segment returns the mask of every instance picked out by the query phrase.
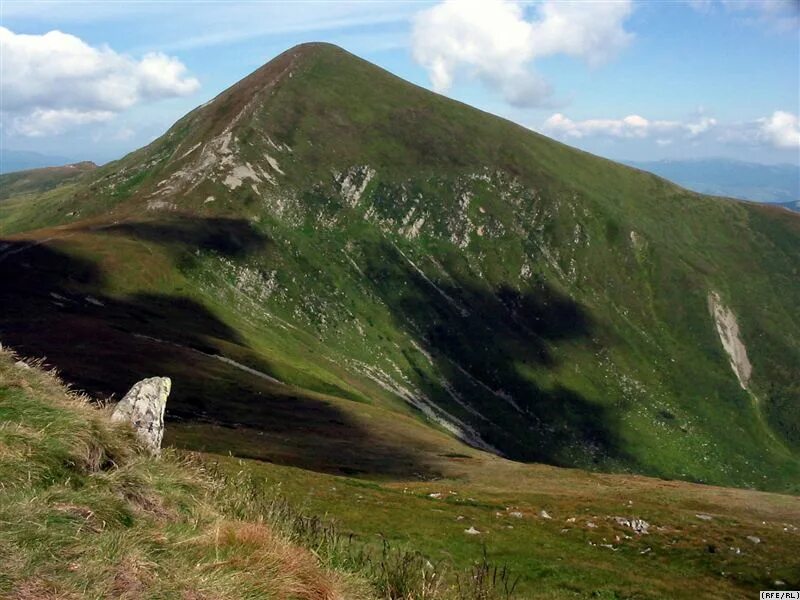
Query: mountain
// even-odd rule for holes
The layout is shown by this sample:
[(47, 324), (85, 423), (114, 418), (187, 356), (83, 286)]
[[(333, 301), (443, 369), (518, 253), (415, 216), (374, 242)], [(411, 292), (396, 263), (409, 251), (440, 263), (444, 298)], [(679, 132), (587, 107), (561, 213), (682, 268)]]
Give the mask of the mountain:
[(625, 164), (653, 173), (694, 191), (702, 193), (768, 203), (784, 203), (800, 201), (800, 166), (787, 164), (777, 165), (769, 165), (725, 159), (701, 159), (697, 160), (668, 160), (645, 162), (625, 161)]
[[(169, 409), (168, 443), (323, 471), (379, 478), (438, 477), (442, 456), (461, 456), (470, 446), (514, 460), (794, 492), (800, 477), (800, 284), (800, 217), (788, 211), (691, 193), (658, 177), (578, 151), (504, 120), (414, 86), (332, 45), (306, 44), (287, 51), (182, 119), (153, 143), (68, 185), (0, 202), (0, 277), (15, 284), (0, 287), (0, 340), (26, 355), (46, 357), (70, 383), (96, 396), (121, 395), (136, 380), (156, 374), (172, 377), (175, 391)], [(440, 433), (447, 432), (454, 445), (442, 445)]]
[(27, 194), (40, 194), (66, 183), (80, 179), (84, 174), (98, 168), (95, 163), (88, 161), (56, 167), (46, 167), (9, 173), (0, 175), (0, 201), (14, 196), (18, 197)]
[(68, 158), (56, 156), (47, 155), (31, 151), (22, 151), (3, 148), (0, 152), (0, 174), (45, 167), (60, 166), (75, 162)]

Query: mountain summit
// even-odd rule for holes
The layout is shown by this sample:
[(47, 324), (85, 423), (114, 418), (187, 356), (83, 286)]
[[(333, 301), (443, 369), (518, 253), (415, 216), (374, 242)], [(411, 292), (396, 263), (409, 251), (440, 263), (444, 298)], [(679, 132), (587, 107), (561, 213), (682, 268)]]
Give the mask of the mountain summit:
[(307, 43), (287, 51), (182, 119), (149, 146), (54, 189), (0, 200), (0, 278), (18, 283), (0, 288), (0, 339), (27, 354), (46, 356), (71, 382), (95, 394), (123, 393), (133, 382), (158, 372), (174, 381), (168, 442), (337, 472), (435, 476), (437, 456), (461, 456), (458, 450), (441, 451), (440, 434), (513, 459), (781, 490), (800, 482), (800, 319), (795, 308), (800, 304), (800, 218), (790, 212), (692, 193), (651, 175), (573, 149), (524, 128), (415, 86), (332, 45)]

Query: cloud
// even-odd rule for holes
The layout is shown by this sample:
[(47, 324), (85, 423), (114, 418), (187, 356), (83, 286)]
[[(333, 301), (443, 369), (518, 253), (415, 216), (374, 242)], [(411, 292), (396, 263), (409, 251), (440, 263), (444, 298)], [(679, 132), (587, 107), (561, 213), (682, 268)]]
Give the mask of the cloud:
[(777, 148), (785, 149), (800, 148), (800, 122), (797, 115), (783, 111), (776, 111), (769, 117), (763, 118), (758, 120), (759, 128), (759, 132), (761, 139)]
[(159, 53), (148, 53), (139, 60), (120, 54), (105, 46), (97, 48), (89, 45), (76, 36), (55, 31), (40, 35), (17, 34), (4, 27), (0, 27), (0, 51), (3, 55), (0, 85), (3, 99), (2, 116), (10, 122), (12, 132), (26, 136), (54, 135), (78, 126), (109, 120), (116, 114), (140, 103), (190, 94), (199, 88), (198, 80), (187, 75), (186, 68), (178, 59)]
[(416, 15), (413, 22), (412, 47), (414, 59), (427, 70), (434, 89), (439, 92), (446, 92), (460, 75), (476, 78), (487, 85), (501, 89), (507, 101), (518, 106), (541, 105), (552, 93), (550, 86), (533, 71), (531, 65), (536, 59), (561, 54), (580, 58), (590, 65), (598, 65), (610, 59), (630, 43), (632, 36), (622, 25), (633, 9), (629, 0), (615, 2), (575, 2), (548, 0), (538, 5), (535, 18), (527, 20), (524, 5), (510, 0), (446, 0), (441, 3)]
[(115, 112), (98, 110), (52, 109), (37, 108), (22, 115), (16, 116), (11, 120), (13, 132), (28, 137), (41, 137), (58, 134), (64, 131), (78, 126), (107, 121), (114, 117)]
[(770, 116), (744, 122), (719, 123), (715, 118), (701, 114), (693, 119), (684, 121), (672, 120), (651, 120), (635, 114), (618, 119), (599, 119), (573, 120), (561, 113), (555, 113), (544, 122), (539, 130), (554, 137), (576, 140), (602, 137), (629, 140), (653, 139), (658, 146), (667, 146), (678, 139), (700, 141), (711, 136), (718, 142), (725, 144), (743, 144), (751, 146), (769, 146), (779, 149), (800, 149), (800, 120), (797, 115), (786, 111), (776, 110)]
[(620, 119), (591, 119), (575, 121), (560, 113), (556, 113), (547, 119), (542, 126), (542, 131), (559, 137), (580, 139), (585, 137), (600, 136), (628, 139), (642, 139), (658, 136), (658, 145), (666, 145), (672, 141), (665, 136), (674, 135), (680, 135), (687, 138), (693, 138), (709, 130), (717, 125), (717, 120), (711, 117), (703, 116), (694, 121), (683, 122), (672, 120), (650, 120), (638, 115), (630, 115)]
[(734, 15), (739, 21), (746, 24), (760, 26), (766, 29), (783, 33), (795, 33), (800, 25), (800, 4), (795, 0), (686, 0), (687, 4), (699, 12), (710, 14), (720, 10), (728, 14)]

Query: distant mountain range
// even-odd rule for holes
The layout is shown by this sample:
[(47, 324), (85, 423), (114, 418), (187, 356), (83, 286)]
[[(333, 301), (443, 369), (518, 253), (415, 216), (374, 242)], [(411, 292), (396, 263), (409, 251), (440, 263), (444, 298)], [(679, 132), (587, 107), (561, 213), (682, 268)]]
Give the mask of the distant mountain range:
[(666, 160), (646, 162), (636, 161), (622, 161), (626, 164), (655, 174), (670, 180), (682, 186), (697, 192), (767, 203), (792, 204), (786, 207), (797, 210), (797, 204), (800, 199), (800, 166), (787, 164), (769, 165), (725, 159), (701, 159), (697, 160)]
[(0, 174), (24, 170), (46, 167), (63, 166), (78, 161), (61, 156), (47, 155), (31, 151), (22, 151), (3, 148), (0, 152)]

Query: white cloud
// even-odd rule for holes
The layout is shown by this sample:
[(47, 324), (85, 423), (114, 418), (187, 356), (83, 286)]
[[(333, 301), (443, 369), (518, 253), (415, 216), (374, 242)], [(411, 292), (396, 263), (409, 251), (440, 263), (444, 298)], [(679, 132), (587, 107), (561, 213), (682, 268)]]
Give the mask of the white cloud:
[(711, 117), (703, 116), (694, 121), (683, 122), (672, 120), (650, 120), (638, 115), (630, 115), (620, 119), (591, 119), (575, 121), (560, 113), (556, 113), (546, 120), (542, 127), (542, 131), (559, 137), (580, 139), (586, 137), (601, 136), (630, 139), (642, 139), (656, 136), (660, 138), (657, 143), (664, 145), (672, 141), (664, 136), (675, 135), (682, 135), (689, 138), (695, 137), (709, 130), (717, 125), (717, 121)]
[(413, 57), (428, 71), (434, 90), (446, 92), (460, 75), (476, 78), (484, 83), (501, 89), (507, 101), (521, 106), (541, 104), (551, 93), (550, 86), (532, 71), (531, 63), (539, 58), (560, 54), (577, 57), (592, 65), (598, 65), (610, 59), (630, 42), (632, 36), (622, 25), (633, 9), (630, 0), (599, 2), (576, 2), (547, 0), (539, 5), (535, 18), (527, 20), (524, 4), (506, 0), (446, 0), (415, 15), (412, 36)]
[(743, 23), (760, 26), (772, 31), (776, 31), (784, 33), (795, 33), (800, 25), (800, 4), (795, 0), (686, 0), (687, 4), (699, 12), (711, 14), (720, 10), (732, 15)]
[(40, 137), (58, 134), (73, 127), (107, 121), (114, 117), (115, 112), (98, 110), (52, 109), (37, 108), (22, 115), (15, 116), (12, 120), (12, 131), (21, 135), (29, 137)]
[(783, 111), (776, 111), (769, 117), (759, 119), (759, 132), (761, 139), (771, 144), (777, 148), (789, 149), (790, 148), (800, 148), (800, 122), (797, 115)]
[(117, 113), (143, 102), (190, 94), (199, 89), (199, 82), (186, 74), (186, 68), (178, 59), (159, 53), (148, 53), (140, 61), (105, 47), (92, 47), (76, 36), (55, 31), (40, 35), (17, 34), (0, 26), (0, 50), (3, 56), (0, 80), (3, 102), (0, 108), (5, 118), (10, 120), (12, 131), (25, 136), (40, 136), (57, 134), (77, 126), (109, 120)]
[(752, 146), (769, 146), (779, 149), (800, 149), (800, 118), (791, 112), (776, 110), (770, 116), (744, 122), (719, 123), (715, 118), (701, 114), (693, 119), (684, 121), (672, 120), (651, 120), (635, 114), (618, 119), (598, 119), (574, 120), (560, 113), (555, 113), (545, 121), (539, 129), (544, 133), (563, 139), (577, 140), (602, 137), (631, 140), (653, 139), (658, 146), (667, 146), (678, 140), (691, 141), (715, 140), (724, 144), (742, 144)]

